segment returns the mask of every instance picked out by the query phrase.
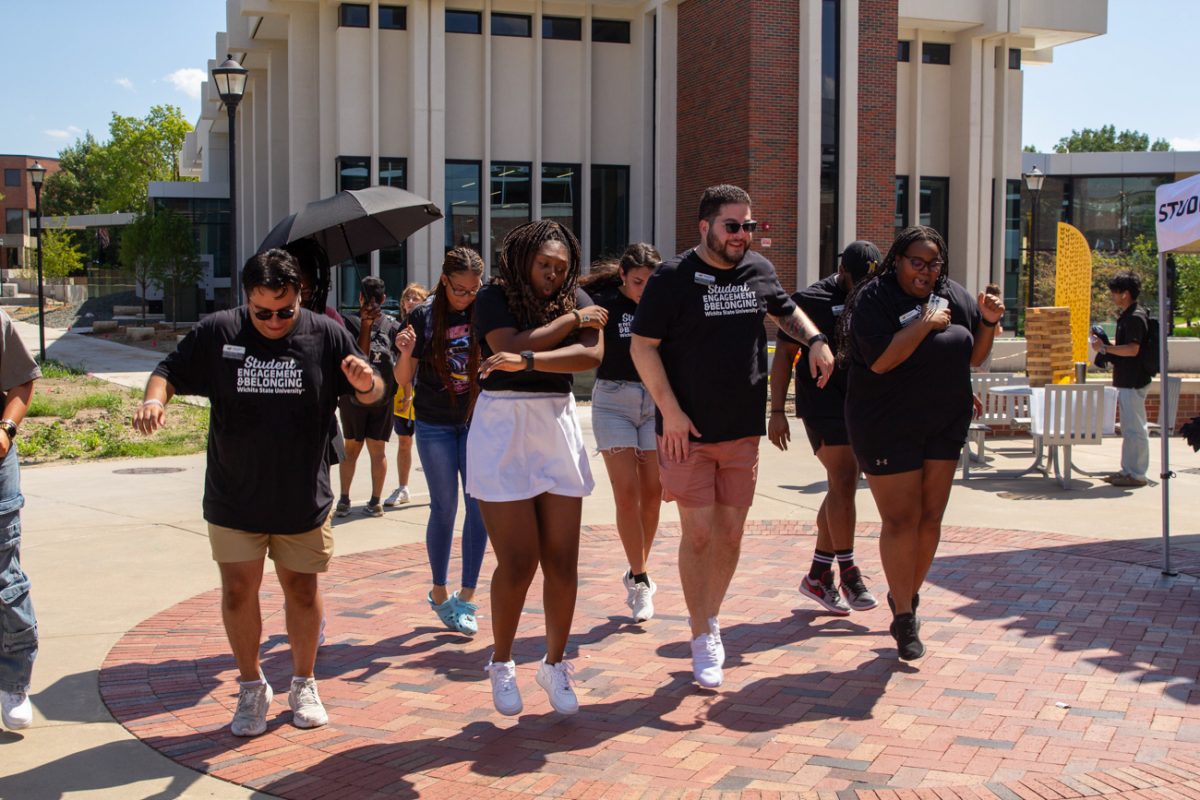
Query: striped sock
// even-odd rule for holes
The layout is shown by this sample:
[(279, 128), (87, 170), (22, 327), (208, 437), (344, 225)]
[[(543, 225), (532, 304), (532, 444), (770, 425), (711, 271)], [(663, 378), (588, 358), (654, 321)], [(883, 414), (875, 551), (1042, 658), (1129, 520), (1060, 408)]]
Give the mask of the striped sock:
[(836, 556), (839, 566), (839, 570), (843, 575), (846, 570), (852, 569), (855, 566), (854, 561), (854, 551), (852, 547), (851, 549), (842, 551), (837, 551)]
[(834, 553), (816, 550), (813, 559), (809, 574), (809, 579), (813, 581), (819, 581), (826, 571), (831, 570), (835, 555)]

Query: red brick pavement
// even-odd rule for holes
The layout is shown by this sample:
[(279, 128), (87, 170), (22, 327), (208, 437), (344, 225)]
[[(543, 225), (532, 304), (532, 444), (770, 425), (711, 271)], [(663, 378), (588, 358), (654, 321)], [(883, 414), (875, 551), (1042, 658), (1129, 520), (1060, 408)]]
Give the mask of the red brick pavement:
[[(811, 524), (760, 521), (750, 525), (738, 574), (722, 613), (727, 681), (720, 691), (699, 690), (691, 681), (683, 602), (674, 579), (677, 531), (665, 530), (652, 562), (660, 585), (656, 619), (636, 626), (624, 616), (621, 549), (611, 526), (585, 529), (581, 552), (581, 588), (571, 649), (583, 709), (571, 719), (554, 714), (532, 678), (541, 650), (540, 585), (534, 585), (515, 651), (527, 711), (516, 721), (494, 713), (482, 666), (490, 657), (488, 616), (474, 641), (444, 630), (424, 602), (428, 577), (423, 544), (339, 558), (324, 583), (329, 626), (317, 669), (331, 725), (306, 732), (290, 726), (285, 696), (277, 695), (267, 734), (248, 741), (228, 735), (237, 677), (221, 627), (217, 592), (197, 596), (142, 623), (113, 647), (100, 674), (101, 693), (113, 714), (136, 736), (173, 759), (202, 772), (287, 798), (496, 797), (523, 795), (598, 798), (634, 796), (920, 800), (1106, 797), (1200, 799), (1200, 587), (1193, 573), (1164, 586), (1157, 570), (1141, 566), (1143, 547), (1052, 535), (973, 528), (948, 528), (921, 603), (928, 656), (912, 665), (896, 661), (884, 609), (837, 619), (814, 610), (794, 589), (814, 545)], [(275, 687), (285, 689), (290, 673), (278, 588), (266, 585), (264, 670)], [(868, 575), (881, 576), (871, 526), (860, 526), (859, 558)]]

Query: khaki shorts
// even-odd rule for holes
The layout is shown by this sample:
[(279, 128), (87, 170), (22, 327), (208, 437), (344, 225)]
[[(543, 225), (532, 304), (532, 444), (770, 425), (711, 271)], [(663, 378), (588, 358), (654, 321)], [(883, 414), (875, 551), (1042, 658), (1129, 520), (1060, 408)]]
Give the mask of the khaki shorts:
[(705, 507), (717, 504), (748, 509), (752, 504), (757, 480), (759, 437), (749, 437), (718, 443), (690, 443), (688, 458), (681, 463), (668, 460), (662, 438), (658, 437), (658, 459), (664, 500), (677, 502), (682, 507)]
[(277, 564), (297, 573), (319, 573), (327, 571), (333, 554), (332, 513), (320, 527), (302, 533), (285, 535), (248, 532), (209, 523), (209, 537), (213, 560), (219, 563), (230, 563), (262, 560), (267, 555)]

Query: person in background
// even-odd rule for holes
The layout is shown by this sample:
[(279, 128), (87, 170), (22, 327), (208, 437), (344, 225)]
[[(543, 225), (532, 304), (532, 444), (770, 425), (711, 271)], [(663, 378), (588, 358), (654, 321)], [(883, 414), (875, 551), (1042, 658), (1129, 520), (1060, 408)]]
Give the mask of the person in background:
[(638, 243), (629, 245), (618, 261), (598, 263), (580, 282), (596, 303), (608, 311), (608, 321), (604, 329), (604, 359), (598, 369), (592, 392), (592, 428), (613, 488), (617, 529), (630, 568), (621, 575), (627, 604), (636, 623), (648, 620), (654, 616), (653, 597), (658, 586), (648, 576), (648, 559), (658, 526), (662, 496), (656, 450), (654, 401), (639, 377), (630, 354), (633, 318), (646, 284), (662, 259), (653, 245)]
[(21, 565), (21, 509), (25, 502), (21, 490), (17, 435), (33, 394), (34, 382), (41, 377), (40, 369), (14, 329), (10, 317), (0, 309), (0, 460), (0, 632), (0, 719), (6, 729), (15, 730), (27, 728), (32, 722), (32, 705), (28, 696), (33, 667), (38, 651), (38, 630), (36, 617), (30, 594), (30, 582)]
[[(397, 437), (396, 463), (398, 480), (398, 486), (384, 501), (384, 506), (390, 507), (411, 502), (409, 482), (411, 476), (415, 413), (413, 407), (414, 388), (411, 380), (399, 382), (393, 404), (393, 429)], [(407, 285), (400, 298), (400, 326), (404, 326), (413, 310), (425, 302), (429, 294), (428, 290), (419, 283), (414, 282)]]
[(399, 354), (397, 377), (401, 386), (415, 382), (415, 438), (430, 495), (430, 510), (426, 530), (426, 544), (432, 575), (432, 586), (426, 600), (447, 628), (469, 636), (477, 633), (476, 605), (473, 601), (488, 537), (476, 500), (467, 493), (462, 540), (462, 573), (459, 591), (450, 592), (447, 585), (460, 481), (466, 486), (466, 449), (469, 423), (480, 359), (478, 341), (472, 330), (472, 308), (483, 281), (484, 265), (480, 254), (467, 247), (457, 247), (446, 254), (432, 300), (411, 309), (406, 327), (398, 334), (396, 344)]
[[(860, 471), (852, 449), (845, 421), (846, 370), (838, 368), (824, 388), (820, 388), (803, 364), (795, 371), (796, 413), (803, 421), (812, 450), (826, 471), (828, 488), (817, 514), (817, 542), (809, 573), (802, 580), (798, 591), (838, 616), (876, 608), (877, 601), (864, 582), (854, 554), (856, 517), (855, 498)], [(872, 242), (855, 241), (843, 251), (837, 272), (792, 295), (792, 299), (829, 338), (835, 336), (837, 321), (854, 286), (873, 273), (882, 261), (882, 255)], [(793, 362), (802, 345), (782, 330), (777, 341), (771, 376), (771, 408), (767, 438), (780, 449), (786, 451), (790, 434), (784, 405)], [(832, 564), (837, 560), (840, 582), (835, 587)]]
[(1091, 349), (1096, 352), (1097, 366), (1113, 365), (1113, 386), (1117, 388), (1122, 440), (1121, 469), (1101, 479), (1114, 486), (1134, 488), (1146, 486), (1149, 463), (1149, 437), (1147, 424), (1146, 401), (1152, 376), (1142, 366), (1141, 347), (1156, 346), (1148, 341), (1149, 314), (1146, 308), (1138, 303), (1142, 281), (1135, 272), (1117, 272), (1108, 282), (1110, 296), (1119, 313), (1115, 334), (1115, 344), (1107, 345), (1094, 334), (1090, 337)]

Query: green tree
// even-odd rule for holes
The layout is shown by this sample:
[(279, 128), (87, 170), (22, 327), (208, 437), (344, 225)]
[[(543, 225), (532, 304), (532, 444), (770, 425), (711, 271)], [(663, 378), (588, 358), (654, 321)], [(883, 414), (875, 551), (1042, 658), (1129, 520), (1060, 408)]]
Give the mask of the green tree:
[(146, 315), (146, 296), (149, 289), (154, 283), (153, 240), (154, 219), (151, 211), (145, 211), (123, 228), (120, 246), (120, 258), (123, 266), (131, 271), (140, 290), (142, 305), (142, 317), (144, 322)]
[(186, 217), (165, 208), (154, 213), (150, 244), (152, 280), (165, 291), (169, 284), (172, 298), (172, 323), (174, 328), (179, 318), (179, 299), (181, 291), (186, 287), (195, 285), (202, 276), (203, 266), (199, 259), (195, 233), (191, 223)]
[[(73, 235), (65, 226), (57, 229), (48, 228), (42, 232), (41, 239), (44, 278), (50, 280), (62, 280), (83, 269), (83, 259), (75, 243)], [(29, 263), (36, 267), (36, 254), (35, 260)]]
[(1176, 264), (1176, 313), (1183, 317), (1187, 326), (1191, 327), (1193, 321), (1200, 318), (1200, 255), (1175, 255), (1174, 259)]
[(1054, 148), (1056, 153), (1101, 152), (1134, 152), (1150, 150), (1163, 151), (1171, 150), (1169, 144), (1161, 138), (1154, 141), (1152, 146), (1148, 135), (1137, 131), (1127, 129), (1118, 133), (1113, 125), (1107, 125), (1097, 129), (1085, 128), (1081, 130), (1073, 130), (1070, 136), (1061, 138)]
[(96, 213), (100, 210), (103, 179), (101, 173), (103, 166), (99, 155), (105, 146), (98, 143), (91, 133), (87, 132), (84, 136), (59, 152), (59, 170), (46, 177), (42, 195), (44, 213), (49, 216), (60, 216)]

